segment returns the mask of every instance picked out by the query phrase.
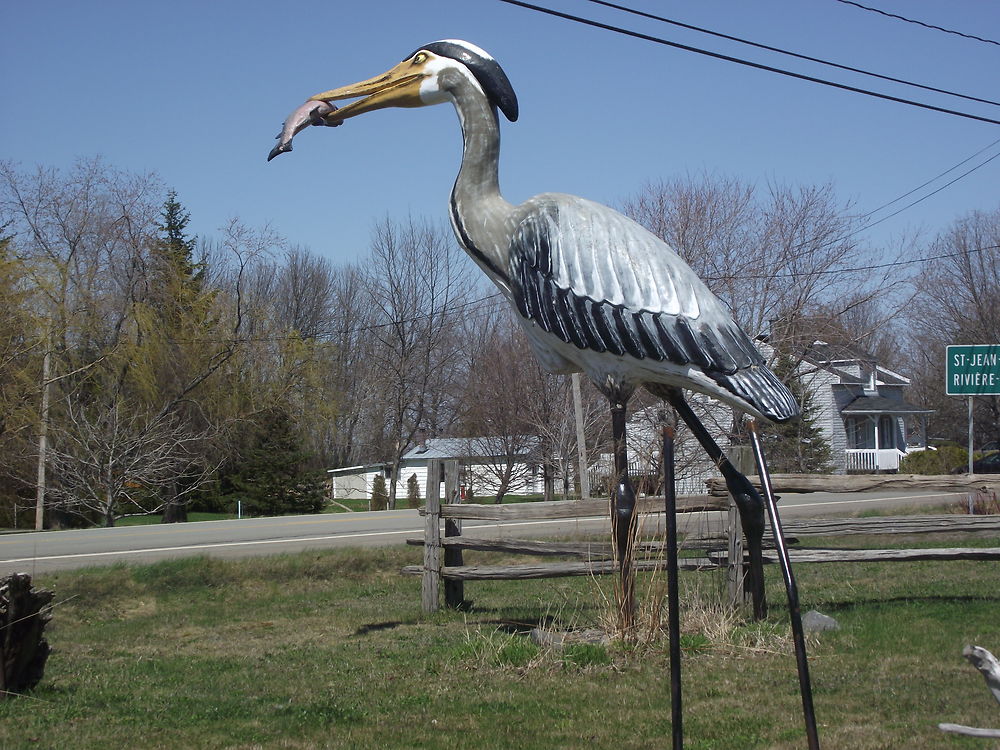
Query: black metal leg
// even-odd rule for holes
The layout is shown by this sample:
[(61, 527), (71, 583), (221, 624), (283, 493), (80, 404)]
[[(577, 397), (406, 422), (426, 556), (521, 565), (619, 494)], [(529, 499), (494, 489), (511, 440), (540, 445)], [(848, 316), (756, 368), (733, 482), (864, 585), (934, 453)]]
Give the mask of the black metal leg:
[(772, 531), (786, 588), (800, 687), (801, 696), (808, 740), (809, 750), (820, 750), (819, 741), (813, 704), (804, 633), (801, 618), (797, 588), (793, 575), (770, 478), (758, 432), (756, 422), (750, 421), (750, 432), (753, 449), (771, 523)]
[(667, 581), (668, 587), (668, 628), (669, 638), (672, 730), (673, 750), (681, 750), (683, 745), (681, 661), (679, 610), (678, 553), (675, 479), (674, 470), (674, 428), (671, 424), (663, 427), (662, 461), (664, 472), (664, 484), (666, 527)]
[(755, 619), (763, 619), (767, 613), (767, 606), (763, 575), (764, 500), (746, 477), (735, 468), (688, 405), (679, 389), (652, 390), (654, 394), (665, 398), (688, 426), (702, 447), (719, 468), (740, 511), (741, 523), (747, 543), (753, 610)]
[(635, 493), (628, 474), (626, 431), (626, 399), (611, 397), (611, 408), (615, 471), (616, 478), (611, 500), (612, 506), (612, 531), (620, 568), (619, 612), (621, 625), (627, 631), (634, 625), (635, 603), (634, 572), (632, 565), (634, 542), (636, 531)]

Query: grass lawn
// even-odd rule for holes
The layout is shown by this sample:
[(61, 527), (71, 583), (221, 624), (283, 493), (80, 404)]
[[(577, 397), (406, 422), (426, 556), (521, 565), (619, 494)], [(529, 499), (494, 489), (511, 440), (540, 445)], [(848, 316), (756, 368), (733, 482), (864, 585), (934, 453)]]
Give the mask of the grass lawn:
[[(400, 577), (399, 567), (420, 561), (418, 548), (343, 552), (316, 552), (232, 562), (205, 558), (69, 572), (39, 577), (35, 584), (55, 589), (58, 602), (48, 632), (53, 651), (43, 681), (31, 696), (0, 702), (0, 747), (8, 748), (612, 748), (670, 747), (670, 705), (665, 641), (628, 647), (581, 646), (560, 654), (539, 650), (519, 633), (540, 622), (559, 629), (594, 626), (607, 618), (611, 578), (466, 583), (472, 611), (420, 615), (420, 579)], [(816, 608), (839, 619), (843, 629), (813, 638), (809, 650), (816, 708), (824, 748), (984, 748), (989, 742), (942, 734), (935, 726), (940, 721), (1000, 727), (1000, 708), (960, 652), (968, 642), (1000, 652), (996, 562), (799, 565), (797, 571), (804, 610)], [(742, 624), (721, 635), (703, 611), (685, 610), (685, 747), (692, 749), (801, 748), (806, 744), (779, 572), (773, 565), (768, 570), (772, 616), (765, 625)], [(723, 584), (717, 573), (685, 573), (681, 581), (689, 605)], [(643, 577), (638, 587), (647, 604), (662, 582)], [(869, 539), (871, 546), (912, 546), (912, 539)]]

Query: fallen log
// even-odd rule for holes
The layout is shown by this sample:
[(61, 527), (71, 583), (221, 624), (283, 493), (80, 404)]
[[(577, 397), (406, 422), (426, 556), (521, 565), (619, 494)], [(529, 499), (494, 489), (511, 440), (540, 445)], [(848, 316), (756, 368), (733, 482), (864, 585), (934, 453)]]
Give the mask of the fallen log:
[[(983, 474), (973, 475), (856, 474), (845, 475), (793, 474), (773, 474), (772, 479), (773, 490), (777, 493), (844, 492), (859, 492), (879, 490), (938, 490), (942, 492), (964, 493), (980, 490), (1000, 491), (1000, 475)], [(710, 495), (714, 497), (724, 497), (728, 494), (724, 480), (718, 476), (705, 481)], [(747, 478), (759, 489), (760, 481), (758, 476), (752, 475)]]

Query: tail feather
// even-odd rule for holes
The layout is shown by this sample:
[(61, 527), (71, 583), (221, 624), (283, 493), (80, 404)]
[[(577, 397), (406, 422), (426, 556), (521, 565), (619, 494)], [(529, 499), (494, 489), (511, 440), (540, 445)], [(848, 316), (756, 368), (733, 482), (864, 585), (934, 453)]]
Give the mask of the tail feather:
[(708, 372), (711, 377), (720, 385), (751, 404), (766, 417), (775, 422), (788, 422), (800, 416), (800, 408), (790, 390), (767, 367), (754, 365), (731, 374)]

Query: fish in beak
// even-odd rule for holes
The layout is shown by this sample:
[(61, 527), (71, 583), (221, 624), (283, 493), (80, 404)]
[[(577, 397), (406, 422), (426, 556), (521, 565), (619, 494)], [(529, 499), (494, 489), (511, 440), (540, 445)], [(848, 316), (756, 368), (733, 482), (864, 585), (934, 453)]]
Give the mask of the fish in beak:
[(310, 99), (294, 110), (284, 122), (282, 131), (275, 137), (280, 141), (270, 152), (267, 158), (267, 162), (282, 153), (292, 151), (292, 140), (295, 135), (308, 126), (313, 125), (337, 126), (343, 123), (339, 120), (335, 121), (327, 120), (327, 116), (336, 111), (337, 107), (322, 101), (317, 101)]
[[(386, 107), (420, 107), (432, 102), (421, 96), (421, 85), (434, 72), (428, 65), (436, 57), (427, 51), (419, 51), (382, 75), (315, 95), (290, 115), (278, 137), (279, 143), (269, 152), (268, 161), (282, 153), (292, 150), (291, 143), (293, 136), (309, 125), (338, 126), (347, 118)], [(357, 100), (339, 108), (330, 102), (353, 98)]]
[(425, 51), (420, 51), (381, 75), (357, 83), (327, 91), (313, 96), (310, 100), (327, 103), (347, 99), (359, 99), (336, 110), (335, 118), (340, 121), (364, 113), (387, 107), (419, 107), (430, 103), (421, 97), (421, 84), (432, 74), (428, 67), (428, 63), (434, 56)]

